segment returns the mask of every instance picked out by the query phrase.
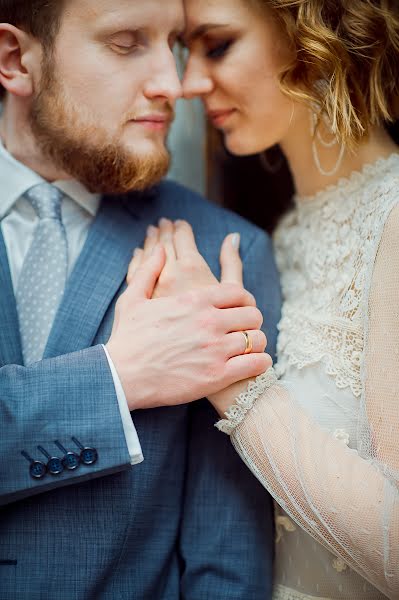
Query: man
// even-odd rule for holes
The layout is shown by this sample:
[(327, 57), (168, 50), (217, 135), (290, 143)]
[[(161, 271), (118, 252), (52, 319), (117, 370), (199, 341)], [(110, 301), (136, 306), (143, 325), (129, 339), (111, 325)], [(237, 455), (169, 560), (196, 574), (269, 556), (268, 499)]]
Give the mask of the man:
[[(169, 159), (165, 139), (176, 99), (182, 94), (171, 49), (184, 21), (180, 0), (3, 0), (0, 5), (0, 76), (4, 99), (0, 130), (3, 145), (0, 149), (0, 324), (0, 451), (0, 600), (56, 600), (133, 599), (138, 600), (263, 599), (269, 597), (271, 587), (272, 521), (269, 498), (235, 455), (227, 439), (212, 428), (216, 417), (205, 401), (189, 403), (238, 380), (257, 375), (266, 365), (262, 347), (244, 356), (242, 330), (257, 330), (262, 322), (249, 293), (224, 283), (175, 298), (148, 299), (154, 282), (144, 271), (126, 288), (125, 278), (133, 249), (143, 243), (148, 226), (163, 217), (188, 219), (194, 226), (200, 250), (216, 274), (220, 243), (228, 231), (240, 232), (248, 289), (256, 295), (265, 320), (271, 353), (275, 343), (279, 303), (278, 283), (267, 238), (258, 230), (173, 183), (164, 183), (144, 193), (166, 173)], [(151, 258), (162, 269), (162, 248)]]

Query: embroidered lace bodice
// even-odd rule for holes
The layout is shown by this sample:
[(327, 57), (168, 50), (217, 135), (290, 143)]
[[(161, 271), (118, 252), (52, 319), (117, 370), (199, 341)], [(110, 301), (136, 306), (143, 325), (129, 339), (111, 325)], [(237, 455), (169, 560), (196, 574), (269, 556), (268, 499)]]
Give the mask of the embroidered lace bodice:
[(227, 413), (227, 419), (220, 421), (218, 427), (231, 435), (233, 444), (244, 460), (276, 500), (276, 566), (274, 598), (280, 600), (314, 599), (377, 600), (384, 598), (399, 599), (399, 154), (393, 154), (310, 199), (300, 199), (291, 213), (284, 218), (275, 235), (275, 251), (281, 278), (284, 302), (279, 327), (278, 358), (275, 369), (258, 378)]

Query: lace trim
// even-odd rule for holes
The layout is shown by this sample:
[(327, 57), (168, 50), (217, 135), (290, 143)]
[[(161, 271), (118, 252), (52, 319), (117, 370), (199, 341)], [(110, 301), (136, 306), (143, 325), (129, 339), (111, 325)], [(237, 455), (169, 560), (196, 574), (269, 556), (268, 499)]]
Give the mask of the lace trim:
[(278, 584), (275, 584), (273, 588), (273, 593), (272, 600), (334, 600), (331, 598), (316, 596), (312, 596), (307, 594), (303, 594), (300, 592)]
[(362, 389), (360, 377), (360, 370), (363, 347), (363, 341), (362, 332), (350, 323), (341, 324), (340, 326), (333, 323), (319, 323), (303, 314), (300, 319), (295, 311), (285, 309), (285, 315), (279, 325), (280, 332), (278, 343), (278, 349), (279, 361), (275, 368), (279, 378), (287, 371), (288, 367), (294, 366), (300, 370), (318, 362), (323, 362), (325, 366), (325, 372), (334, 378), (339, 389), (344, 389), (349, 387), (356, 398), (360, 397)]
[(252, 408), (261, 395), (269, 388), (277, 382), (277, 377), (273, 368), (270, 369), (249, 383), (246, 391), (241, 393), (235, 400), (235, 403), (225, 413), (227, 419), (223, 419), (217, 422), (215, 425), (221, 432), (231, 435), (234, 430), (243, 420), (246, 415)]
[(347, 188), (356, 188), (365, 184), (368, 179), (372, 179), (376, 176), (391, 168), (399, 158), (399, 154), (393, 151), (388, 157), (378, 159), (377, 161), (364, 165), (360, 170), (354, 171), (347, 177), (340, 178), (337, 183), (330, 185), (319, 191), (315, 195), (303, 196), (295, 195), (294, 200), (297, 205), (301, 207), (305, 207), (310, 204), (314, 207), (319, 206), (325, 202), (330, 194), (333, 195)]

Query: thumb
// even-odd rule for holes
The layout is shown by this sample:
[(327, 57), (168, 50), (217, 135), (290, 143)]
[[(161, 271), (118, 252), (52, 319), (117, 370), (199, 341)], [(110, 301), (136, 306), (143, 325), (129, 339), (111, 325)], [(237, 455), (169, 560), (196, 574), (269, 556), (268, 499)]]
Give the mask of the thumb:
[(161, 244), (157, 244), (152, 251), (152, 252), (148, 259), (142, 261), (139, 268), (136, 272), (132, 283), (128, 285), (128, 289), (130, 292), (130, 297), (135, 300), (148, 299), (152, 297), (158, 279), (165, 265), (166, 259), (166, 254), (164, 248)]
[(242, 263), (239, 252), (240, 236), (238, 233), (227, 235), (222, 245), (220, 257), (221, 271), (221, 283), (235, 283), (243, 286), (243, 270)]

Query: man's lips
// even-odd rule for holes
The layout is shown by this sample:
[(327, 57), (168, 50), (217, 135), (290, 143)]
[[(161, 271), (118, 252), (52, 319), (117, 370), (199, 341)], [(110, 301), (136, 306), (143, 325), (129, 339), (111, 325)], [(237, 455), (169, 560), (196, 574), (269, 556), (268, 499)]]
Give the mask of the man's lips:
[(172, 115), (168, 114), (148, 114), (136, 117), (132, 118), (132, 123), (133, 122), (153, 130), (161, 130), (169, 128), (172, 121)]
[(215, 127), (221, 127), (225, 122), (235, 111), (235, 109), (222, 109), (218, 110), (211, 110), (207, 111), (207, 113), (208, 117)]

